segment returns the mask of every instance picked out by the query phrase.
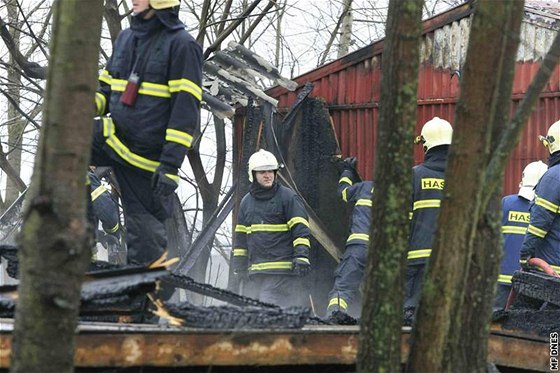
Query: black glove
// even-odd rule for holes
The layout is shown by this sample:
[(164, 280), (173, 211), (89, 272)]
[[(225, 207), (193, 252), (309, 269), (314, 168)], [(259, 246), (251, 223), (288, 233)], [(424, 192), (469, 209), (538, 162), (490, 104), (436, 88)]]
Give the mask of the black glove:
[(306, 276), (310, 271), (311, 270), (311, 266), (308, 258), (302, 257), (295, 257), (293, 261), (293, 271), (297, 276), (302, 277)]
[(177, 168), (161, 163), (158, 167), (154, 173), (152, 177), (151, 184), (154, 195), (162, 197), (168, 196), (174, 192), (178, 186), (178, 178), (177, 174), (178, 172)]
[(348, 157), (343, 160), (343, 169), (347, 170), (346, 169), (355, 171), (356, 165), (357, 160), (356, 157)]

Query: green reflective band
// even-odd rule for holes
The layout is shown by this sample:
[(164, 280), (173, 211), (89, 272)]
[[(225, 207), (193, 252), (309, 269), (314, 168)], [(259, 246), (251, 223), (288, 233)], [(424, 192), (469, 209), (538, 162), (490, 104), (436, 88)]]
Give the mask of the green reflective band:
[(185, 147), (190, 148), (192, 143), (193, 137), (189, 134), (188, 133), (173, 129), (168, 128), (166, 131), (166, 136), (165, 140), (168, 141), (178, 143), (185, 146)]
[(108, 233), (114, 233), (118, 231), (119, 227), (119, 223), (116, 224), (116, 225), (108, 230), (104, 230)]
[(347, 240), (347, 242), (351, 241), (352, 240), (360, 240), (364, 241), (369, 242), (369, 235), (364, 233), (353, 233), (351, 234), (350, 234)]
[(349, 185), (353, 185), (353, 183), (351, 179), (347, 177), (343, 177), (339, 179), (339, 183), (348, 183)]
[(309, 223), (308, 222), (305, 218), (301, 217), (294, 217), (287, 222), (288, 227), (291, 229), (292, 229), (294, 225), (299, 224), (297, 223), (302, 224), (308, 227), (309, 227)]
[(520, 259), (519, 263), (520, 263), (521, 266), (523, 266), (527, 264), (527, 260), (525, 259)]
[(298, 238), (294, 240), (293, 241), (293, 245), (294, 247), (299, 245), (303, 245), (309, 247), (310, 247), (310, 240), (307, 238)]
[(96, 200), (99, 196), (107, 190), (103, 185), (98, 186), (95, 190), (91, 192), (91, 198), (92, 202)]
[(441, 200), (435, 199), (431, 200), (422, 200), (414, 202), (413, 209), (414, 210), (425, 208), (439, 208), (441, 205)]
[(409, 212), (408, 215), (409, 220), (412, 220), (413, 218), (413, 212)]
[(544, 208), (554, 213), (558, 213), (559, 211), (559, 206), (541, 197), (537, 196), (536, 196), (535, 200), (535, 204)]
[(310, 262), (308, 258), (302, 257), (297, 257), (296, 260), (297, 261), (303, 262), (309, 264), (310, 264)]
[(120, 79), (112, 79), (111, 82), (111, 89), (112, 91), (123, 92), (125, 89), (127, 82), (126, 80)]
[(372, 200), (368, 199), (360, 199), (356, 202), (356, 206), (366, 206), (371, 207), (373, 204)]
[(347, 202), (347, 189), (349, 188), (345, 188), (344, 190), (343, 188), (342, 194), (342, 198), (344, 202)]
[(202, 90), (200, 86), (188, 79), (183, 78), (176, 80), (172, 80), (168, 81), (170, 93), (175, 93), (181, 91), (189, 93), (201, 102), (202, 96)]
[(102, 115), (105, 111), (106, 105), (106, 99), (104, 95), (99, 92), (96, 92), (95, 99), (96, 108), (97, 112), (98, 115)]
[(111, 118), (104, 117), (102, 118), (103, 128), (103, 135), (104, 137), (108, 137), (114, 134), (115, 132), (114, 126), (113, 122)]
[(156, 161), (153, 161), (135, 154), (128, 149), (116, 136), (112, 135), (107, 138), (106, 143), (124, 160), (134, 166), (149, 172), (155, 172), (160, 163)]
[(100, 74), (98, 79), (102, 82), (107, 83), (105, 84), (111, 85), (112, 79), (112, 77), (107, 70), (102, 70), (101, 74)]
[(256, 232), (282, 232), (289, 231), (289, 228), (287, 224), (254, 224), (249, 227), (248, 233), (250, 234)]
[(247, 249), (239, 248), (234, 248), (233, 251), (233, 256), (248, 256), (248, 251)]
[(249, 230), (247, 226), (237, 224), (235, 228), (235, 232), (242, 233), (243, 233), (247, 234)]
[(270, 262), (256, 263), (251, 265), (249, 269), (251, 271), (260, 271), (276, 269), (292, 269), (292, 262), (290, 261), (280, 261), (278, 262)]
[[(171, 96), (169, 88), (167, 85), (160, 84), (148, 82), (142, 82), (139, 87), (138, 94), (163, 98), (170, 98)], [(122, 79), (112, 79), (110, 83), (112, 90), (118, 92), (122, 92), (126, 89), (127, 81)]]
[(343, 299), (339, 297), (335, 297), (337, 298), (333, 298), (330, 300), (327, 308), (329, 308), (333, 306), (338, 306), (342, 309), (346, 310), (348, 307), (348, 306), (347, 302)]
[(527, 231), (527, 227), (513, 226), (503, 226), (502, 229), (502, 233), (505, 234), (516, 234), (525, 235), (526, 231)]
[(141, 94), (158, 97), (165, 98), (170, 98), (171, 96), (168, 85), (165, 85), (147, 82), (142, 82), (139, 89), (138, 93)]
[(498, 278), (498, 282), (500, 283), (507, 284), (511, 284), (512, 282), (512, 275), (504, 275), (500, 274)]
[(413, 250), (408, 252), (407, 259), (409, 260), (411, 259), (426, 258), (430, 256), (432, 250), (430, 249), (422, 249), (418, 250)]
[(529, 225), (527, 231), (532, 234), (536, 236), (541, 238), (545, 237), (547, 233), (546, 231), (536, 227), (532, 225)]
[(171, 174), (169, 173), (165, 173), (165, 176), (172, 180), (176, 183), (179, 184), (179, 181), (180, 179), (178, 175)]

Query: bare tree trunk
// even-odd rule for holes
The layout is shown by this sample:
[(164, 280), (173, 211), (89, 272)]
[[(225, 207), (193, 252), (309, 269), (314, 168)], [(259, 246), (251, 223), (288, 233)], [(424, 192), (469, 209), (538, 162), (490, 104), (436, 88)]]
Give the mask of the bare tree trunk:
[(51, 59), (45, 98), (46, 102), (37, 160), (20, 238), (20, 274), (11, 366), (11, 372), (73, 372), (74, 358), (74, 336), (79, 308), (81, 282), (89, 261), (93, 236), (86, 220), (86, 210), (88, 195), (85, 183), (91, 137), (91, 119), (94, 113), (93, 99), (95, 90), (103, 5), (103, 0), (89, 1), (87, 6), (72, 0), (60, 0), (54, 3), (55, 13), (52, 38), (50, 47)]
[(341, 32), (337, 58), (344, 57), (344, 55), (348, 54), (349, 47), (351, 42), (352, 30), (353, 17), (352, 12), (352, 0), (344, 0), (343, 4), (343, 8), (345, 12), (342, 19)]
[[(21, 173), (22, 137), (25, 124), (16, 108), (20, 106), (20, 97), (21, 77), (20, 70), (13, 68), (8, 68), (8, 77), (9, 85), (7, 91), (14, 101), (8, 103), (8, 154), (7, 158), (11, 166), (18, 175)], [(10, 30), (15, 44), (15, 48), (20, 49), (20, 36), (21, 22), (18, 22), (18, 10), (15, 2), (6, 2), (9, 23), (13, 25)], [(20, 191), (15, 181), (8, 177), (6, 185), (6, 194), (5, 201), (6, 207), (10, 205), (18, 198)], [(11, 53), (9, 59), (9, 64), (14, 67), (18, 64)]]
[[(224, 120), (214, 117), (214, 124), (216, 135), (216, 164), (214, 172), (214, 179), (212, 183), (209, 183), (207, 175), (202, 165), (197, 148), (188, 153), (189, 160), (199, 188), (203, 202), (203, 226), (205, 226), (212, 216), (218, 205), (226, 158), (226, 149), (225, 126)], [(192, 270), (192, 276), (199, 281), (204, 281), (208, 262), (212, 248), (211, 243), (201, 254), (197, 259), (196, 265)], [(211, 242), (215, 241), (212, 238)]]
[(411, 145), (416, 121), (419, 56), (421, 28), (422, 2), (413, 0), (390, 0), (385, 42), (382, 58), (382, 68), (381, 97), (376, 151), (375, 182), (369, 250), (365, 276), (365, 284), (357, 366), (359, 372), (401, 372), (401, 333), (404, 283), (409, 226), (407, 215), (402, 213), (410, 208), (412, 158)]
[[(485, 280), (468, 277), (493, 275), (494, 282), (497, 277), (495, 260), (486, 261), (482, 248), (473, 249), (477, 228), (480, 224), (486, 238), (495, 236), (487, 232), (495, 228), (495, 215), (484, 216), (485, 206), (481, 205), (482, 193), (489, 193), (481, 188), (491, 153), (492, 134), (499, 132), (496, 124), (503, 119), (504, 101), (503, 95), (511, 97), (512, 68), (515, 55), (511, 39), (519, 29), (523, 7), (523, 1), (499, 2), (488, 0), (479, 0), (476, 4), (469, 40), (469, 46), (462, 84), (460, 101), (457, 105), (454, 137), (448, 162), (445, 190), (445, 196), (442, 202), (435, 241), (418, 311), (408, 369), (412, 372), (447, 372), (480, 371), (485, 369), (488, 319), (484, 317), (487, 312), (488, 299), (477, 300), (475, 306), (464, 302), (487, 290), (477, 288), (486, 285)], [(465, 332), (461, 322), (478, 329)], [(471, 356), (468, 365), (459, 365), (465, 356)], [(488, 244), (495, 244), (495, 237)], [(470, 293), (466, 295), (467, 283)], [(483, 314), (474, 314), (475, 309)], [(474, 307), (470, 311), (463, 308)]]

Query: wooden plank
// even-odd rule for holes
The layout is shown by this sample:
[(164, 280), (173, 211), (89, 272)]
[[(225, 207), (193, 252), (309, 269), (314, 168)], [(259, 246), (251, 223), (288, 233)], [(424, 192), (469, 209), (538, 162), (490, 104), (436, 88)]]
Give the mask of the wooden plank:
[[(76, 367), (119, 367), (142, 366), (176, 367), (197, 366), (253, 366), (304, 365), (326, 365), (331, 364), (354, 365), (357, 353), (359, 328), (355, 327), (309, 327), (299, 330), (207, 330), (157, 326), (158, 325), (129, 325), (90, 323), (80, 325), (76, 341)], [(539, 371), (548, 371), (550, 349), (548, 338), (522, 334), (518, 332), (502, 331), (494, 326), (489, 339), (489, 360), (497, 365)], [(0, 321), (0, 368), (8, 368), (11, 351), (11, 319), (7, 324)], [(409, 348), (410, 328), (403, 328), (402, 341), (402, 353), (403, 363), (407, 359)]]

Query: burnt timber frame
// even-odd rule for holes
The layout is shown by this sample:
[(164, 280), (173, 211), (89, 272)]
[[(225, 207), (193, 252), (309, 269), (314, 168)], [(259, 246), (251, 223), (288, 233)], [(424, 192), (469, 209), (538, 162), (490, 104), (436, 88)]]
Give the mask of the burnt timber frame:
[[(358, 346), (359, 328), (338, 326), (311, 326), (298, 330), (209, 330), (136, 324), (80, 323), (76, 340), (75, 368), (148, 366), (157, 367), (234, 366), (327, 365), (331, 364), (350, 365), (355, 364)], [(493, 325), (489, 338), (489, 361), (501, 366), (548, 372), (550, 354), (548, 338), (501, 330), (498, 325)], [(0, 319), (0, 369), (9, 367), (12, 343), (13, 319)], [(409, 350), (410, 327), (403, 327), (402, 332), (402, 353), (403, 362), (407, 359)]]

